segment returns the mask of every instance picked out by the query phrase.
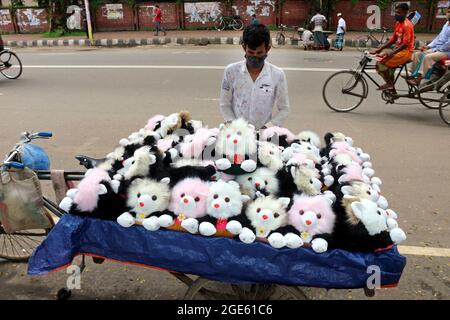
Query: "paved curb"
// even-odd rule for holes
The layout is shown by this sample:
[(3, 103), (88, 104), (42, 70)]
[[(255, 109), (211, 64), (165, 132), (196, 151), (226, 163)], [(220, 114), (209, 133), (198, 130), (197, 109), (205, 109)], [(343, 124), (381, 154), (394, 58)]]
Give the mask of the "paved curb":
[[(168, 44), (185, 45), (206, 45), (210, 44), (221, 45), (239, 45), (241, 40), (240, 37), (185, 37), (155, 37), (151, 38), (114, 39), (95, 39), (93, 46), (100, 47), (130, 47), (148, 45), (164, 45)], [(6, 41), (6, 46), (14, 48), (19, 47), (58, 47), (91, 46), (89, 39), (69, 39), (59, 40), (53, 39), (48, 40), (11, 41)], [(358, 40), (350, 39), (345, 39), (345, 47), (358, 47)], [(302, 42), (297, 40), (288, 38), (286, 41), (286, 45), (291, 46), (302, 46)], [(416, 48), (426, 44), (426, 41), (416, 41)], [(331, 44), (332, 48), (336, 40), (332, 39)], [(274, 37), (271, 41), (275, 41)]]

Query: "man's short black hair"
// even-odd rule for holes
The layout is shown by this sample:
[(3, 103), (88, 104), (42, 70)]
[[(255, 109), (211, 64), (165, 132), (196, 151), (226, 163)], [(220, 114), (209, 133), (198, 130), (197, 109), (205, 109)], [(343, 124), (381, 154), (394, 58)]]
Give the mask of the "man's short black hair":
[(157, 4), (154, 6), (157, 8), (159, 8), (159, 5)]
[(396, 8), (396, 9), (400, 9), (407, 12), (409, 9), (409, 5), (406, 3), (401, 3), (397, 5)]
[(266, 26), (262, 24), (256, 25), (250, 25), (245, 28), (243, 34), (242, 44), (247, 46), (253, 50), (262, 45), (263, 43), (267, 48), (270, 44), (270, 31)]

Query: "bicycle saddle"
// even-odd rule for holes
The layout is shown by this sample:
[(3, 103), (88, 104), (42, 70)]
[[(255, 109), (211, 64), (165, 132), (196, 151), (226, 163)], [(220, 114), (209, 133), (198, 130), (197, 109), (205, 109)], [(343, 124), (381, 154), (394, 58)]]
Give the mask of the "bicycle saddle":
[(99, 164), (105, 161), (106, 160), (105, 158), (101, 159), (97, 159), (82, 155), (78, 155), (74, 157), (79, 161), (79, 164), (84, 166), (85, 168), (90, 169), (94, 168)]

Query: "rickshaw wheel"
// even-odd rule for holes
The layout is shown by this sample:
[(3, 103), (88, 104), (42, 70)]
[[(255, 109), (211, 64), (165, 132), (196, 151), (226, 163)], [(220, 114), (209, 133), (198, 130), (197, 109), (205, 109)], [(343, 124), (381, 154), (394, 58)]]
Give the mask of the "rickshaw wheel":
[(187, 300), (206, 300), (211, 299), (238, 300), (305, 300), (309, 298), (297, 287), (271, 284), (234, 285), (218, 282), (201, 277), (199, 277), (190, 285), (184, 297)]
[(10, 234), (6, 233), (0, 223), (0, 258), (2, 258), (14, 262), (27, 262), (35, 249), (40, 245), (54, 225), (54, 220), (45, 208), (44, 213), (46, 217), (50, 222), (51, 226), (49, 229), (43, 229), (23, 230)]

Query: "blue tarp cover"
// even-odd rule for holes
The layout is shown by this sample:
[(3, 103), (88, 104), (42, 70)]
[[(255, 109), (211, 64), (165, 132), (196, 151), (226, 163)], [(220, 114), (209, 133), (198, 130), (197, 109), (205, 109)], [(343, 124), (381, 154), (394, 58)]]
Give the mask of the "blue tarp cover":
[(290, 248), (276, 249), (265, 243), (258, 242), (246, 244), (234, 239), (219, 237), (205, 237), (176, 231), (162, 230), (151, 232), (140, 226), (124, 228), (114, 221), (106, 221), (69, 215), (64, 215), (41, 245), (35, 251), (29, 261), (28, 275), (44, 274), (61, 268), (71, 263), (77, 255), (88, 254), (127, 263), (132, 263), (201, 276), (218, 281), (240, 284), (251, 283), (270, 283), (328, 288), (364, 288), (369, 276), (373, 275), (373, 271), (368, 270), (368, 266), (378, 266), (381, 271), (381, 286), (395, 286), (399, 281), (407, 259), (400, 255), (396, 247), (375, 253), (354, 253), (342, 250), (331, 250), (317, 255), (310, 248), (288, 249)]

